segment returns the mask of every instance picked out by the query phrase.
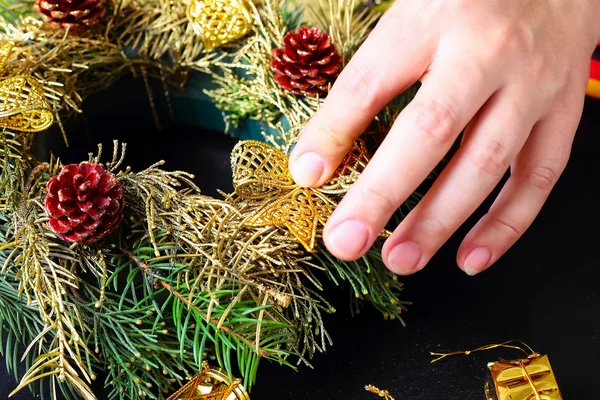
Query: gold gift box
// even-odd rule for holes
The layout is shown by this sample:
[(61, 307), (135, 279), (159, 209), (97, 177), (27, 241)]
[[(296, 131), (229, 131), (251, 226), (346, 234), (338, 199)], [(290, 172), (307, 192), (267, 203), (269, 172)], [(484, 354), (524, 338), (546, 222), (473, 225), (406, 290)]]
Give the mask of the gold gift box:
[(210, 367), (207, 363), (204, 362), (202, 368), (201, 372), (175, 393), (166, 400), (250, 400), (250, 397), (238, 379), (231, 380), (224, 372)]
[(503, 360), (488, 363), (488, 376), (485, 387), (486, 400), (563, 400), (554, 374), (547, 356), (534, 353), (525, 359), (513, 360), (509, 361)]

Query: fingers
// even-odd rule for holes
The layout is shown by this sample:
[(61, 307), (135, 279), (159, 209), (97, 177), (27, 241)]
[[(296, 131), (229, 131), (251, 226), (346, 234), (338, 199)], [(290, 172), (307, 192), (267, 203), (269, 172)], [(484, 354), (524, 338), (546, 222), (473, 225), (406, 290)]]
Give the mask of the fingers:
[(511, 168), (512, 175), (493, 204), (489, 211), (467, 235), (460, 247), (457, 256), (457, 264), (469, 275), (480, 273), (499, 259), (521, 236), (531, 224), (541, 209), (553, 187), (566, 166), (575, 132), (580, 119), (583, 100), (582, 92), (568, 107), (537, 123), (524, 147)]
[(493, 75), (481, 73), (473, 69), (473, 64), (462, 61), (454, 63), (446, 61), (446, 69), (432, 68), (415, 98), (401, 113), (381, 146), (359, 179), (340, 203), (324, 229), (324, 240), (327, 247), (336, 257), (346, 260), (355, 260), (368, 250), (393, 213), (428, 175), (450, 148), (462, 129), (498, 87)]
[(514, 86), (503, 89), (490, 98), (467, 129), (462, 145), (453, 158), (423, 199), (401, 224), (384, 246), (383, 258), (389, 269), (398, 274), (405, 275), (421, 270), (435, 253), (478, 207), (498, 183), (524, 144), (540, 113), (536, 104), (530, 100), (528, 89)]
[(409, 1), (408, 6), (399, 4), (387, 13), (344, 69), (333, 86), (325, 101), (306, 127), (290, 157), (289, 167), (294, 180), (301, 186), (318, 186), (324, 183), (333, 173), (356, 139), (367, 127), (380, 110), (396, 96), (416, 82), (425, 71), (432, 56), (435, 29), (426, 29), (410, 8), (415, 8), (415, 4)]

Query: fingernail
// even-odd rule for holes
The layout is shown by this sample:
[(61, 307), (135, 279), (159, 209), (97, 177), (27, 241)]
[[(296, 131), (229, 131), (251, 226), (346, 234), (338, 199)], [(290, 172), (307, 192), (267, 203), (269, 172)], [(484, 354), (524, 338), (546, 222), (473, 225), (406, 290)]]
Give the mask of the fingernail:
[(488, 264), (492, 256), (491, 251), (487, 248), (483, 247), (479, 247), (470, 251), (465, 260), (464, 266), (464, 270), (468, 275), (473, 276), (483, 271)]
[(342, 223), (333, 229), (333, 230), (328, 236), (327, 244), (330, 251), (339, 258), (351, 260), (359, 258), (361, 256), (369, 238), (369, 233), (366, 224), (360, 221), (354, 220), (350, 220)]
[(319, 181), (323, 173), (325, 164), (323, 158), (314, 152), (309, 152), (303, 154), (294, 161), (289, 164), (290, 171), (295, 182), (302, 187), (308, 187), (315, 186)]
[(387, 265), (389, 269), (398, 274), (409, 274), (415, 271), (422, 256), (421, 246), (415, 242), (410, 241), (404, 242), (394, 246), (388, 255), (387, 261), (388, 261)]

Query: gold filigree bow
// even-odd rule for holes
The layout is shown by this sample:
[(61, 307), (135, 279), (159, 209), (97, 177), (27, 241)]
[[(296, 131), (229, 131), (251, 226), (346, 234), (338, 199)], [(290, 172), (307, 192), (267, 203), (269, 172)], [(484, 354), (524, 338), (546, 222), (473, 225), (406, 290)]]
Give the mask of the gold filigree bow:
[[(357, 140), (349, 154), (345, 158), (331, 179), (321, 188), (303, 188), (294, 183), (288, 168), (288, 157), (276, 148), (260, 141), (242, 141), (235, 146), (231, 158), (234, 188), (238, 196), (263, 203), (243, 224), (247, 226), (285, 226), (309, 252), (314, 252), (318, 230), (324, 225), (338, 203), (333, 196), (344, 194), (357, 179), (368, 163), (369, 159), (365, 144), (362, 140)], [(381, 236), (389, 236), (388, 232), (384, 231)]]
[[(24, 74), (14, 76), (0, 80), (0, 127), (14, 131), (27, 132), (38, 132), (47, 128), (53, 123), (54, 117), (50, 105), (45, 98), (42, 88), (38, 81), (30, 75)], [(13, 42), (5, 42), (0, 44), (0, 73), (4, 72), (11, 52), (14, 46)]]

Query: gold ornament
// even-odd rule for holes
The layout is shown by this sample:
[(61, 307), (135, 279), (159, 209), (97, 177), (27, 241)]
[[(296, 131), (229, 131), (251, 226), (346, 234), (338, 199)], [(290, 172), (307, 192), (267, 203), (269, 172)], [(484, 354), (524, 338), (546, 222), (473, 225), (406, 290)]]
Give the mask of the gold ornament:
[(187, 13), (194, 29), (202, 38), (205, 49), (210, 50), (239, 39), (248, 34), (252, 28), (252, 16), (244, 0), (192, 0)]
[[(51, 108), (44, 95), (42, 87), (36, 79), (30, 75), (24, 74), (6, 78), (0, 81), (0, 127), (10, 130), (24, 132), (38, 132), (47, 128), (53, 123), (54, 117)], [(15, 44), (11, 42), (5, 42), (0, 45), (0, 72), (4, 71), (10, 54)]]
[(238, 379), (230, 380), (228, 376), (222, 372), (218, 370), (210, 368), (206, 362), (204, 362), (200, 373), (166, 400), (250, 400), (250, 398)]
[[(337, 203), (332, 196), (344, 194), (357, 179), (368, 163), (369, 159), (365, 144), (362, 140), (357, 140), (331, 179), (321, 188), (304, 188), (297, 185), (293, 180), (288, 168), (288, 156), (274, 147), (262, 142), (249, 140), (240, 142), (233, 149), (231, 158), (233, 174), (233, 182), (236, 194), (245, 199), (265, 202), (262, 206), (245, 221), (242, 225), (255, 227), (268, 226), (285, 226), (309, 252), (314, 252), (319, 225), (324, 225), (332, 213)], [(389, 236), (389, 232), (383, 231), (380, 236)]]
[(378, 396), (382, 398), (384, 398), (384, 400), (395, 400), (387, 390), (383, 390), (369, 384), (365, 386), (365, 390)]
[(549, 361), (548, 357), (535, 352), (526, 344), (517, 340), (513, 340), (502, 343), (486, 345), (473, 350), (465, 351), (457, 351), (449, 353), (441, 353), (431, 352), (431, 354), (438, 357), (430, 362), (436, 362), (447, 357), (460, 354), (469, 355), (475, 352), (484, 351), (497, 348), (509, 348), (519, 350), (526, 354), (527, 358), (507, 361), (502, 359), (498, 361), (488, 363), (488, 376), (484, 388), (486, 400), (559, 400), (563, 399)]
[(563, 400), (547, 355), (541, 355), (537, 353), (533, 353), (525, 359), (511, 360), (510, 361), (502, 360), (488, 363), (488, 379), (485, 386), (486, 400)]

